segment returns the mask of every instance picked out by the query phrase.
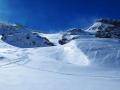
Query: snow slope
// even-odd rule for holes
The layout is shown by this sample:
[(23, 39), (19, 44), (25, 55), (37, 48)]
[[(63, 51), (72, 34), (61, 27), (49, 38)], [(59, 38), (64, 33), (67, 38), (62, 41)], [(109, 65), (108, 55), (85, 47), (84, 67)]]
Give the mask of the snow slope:
[(93, 25), (89, 27), (86, 31), (92, 34), (95, 34), (96, 37), (103, 38), (120, 38), (120, 21), (118, 20), (104, 19), (99, 19), (101, 20), (97, 20)]
[[(67, 43), (63, 45), (59, 45), (58, 42), (61, 39), (62, 35), (61, 33), (53, 34), (34, 33), (32, 32), (17, 32), (17, 33), (12, 30), (12, 34), (8, 32), (2, 37), (0, 36), (3, 40), (0, 39), (0, 90), (119, 90), (120, 86), (120, 49), (119, 45), (120, 43), (119, 39), (107, 38), (97, 38), (93, 35), (83, 34), (79, 34), (78, 36), (71, 40)], [(99, 29), (99, 27), (104, 26), (103, 29), (109, 25), (107, 24), (102, 25), (99, 23), (97, 23), (91, 27), (90, 31), (93, 30), (93, 31)], [(30, 45), (31, 41), (34, 41), (40, 45), (40, 47), (28, 48), (29, 44)], [(45, 47), (48, 43), (50, 45), (49, 40), (54, 43), (55, 43), (56, 46), (50, 47)], [(28, 44), (27, 48), (23, 48), (15, 47), (19, 45), (25, 46)], [(67, 39), (75, 37), (73, 36), (75, 35), (69, 35), (71, 36)], [(8, 24), (7, 28), (11, 30)], [(30, 35), (27, 34), (31, 34), (29, 38), (25, 38)], [(48, 42), (46, 45), (46, 41)], [(6, 24), (5, 27), (6, 29)], [(97, 28), (92, 28), (95, 27)], [(45, 37), (47, 38), (42, 38)]]
[[(119, 41), (115, 39), (99, 39), (91, 37), (92, 38), (86, 38), (78, 39), (71, 41), (71, 42), (61, 46), (60, 45), (52, 47), (48, 47), (24, 48), (18, 48), (10, 45), (0, 40), (0, 58), (1, 56), (0, 61), (0, 89), (3, 90), (56, 90), (119, 90), (120, 86), (120, 75), (119, 68), (115, 68), (114, 66), (119, 65), (115, 62), (112, 68), (104, 65), (107, 65), (104, 63), (110, 63), (111, 66), (111, 59), (113, 63), (117, 60), (119, 61), (120, 60), (115, 58), (119, 49)], [(107, 59), (103, 59), (107, 56)], [(100, 62), (100, 65), (98, 65), (98, 62)], [(118, 54), (118, 58), (119, 58), (119, 52)], [(107, 60), (109, 61), (105, 62), (103, 62)], [(97, 55), (95, 54), (93, 53), (97, 53)], [(98, 56), (101, 55), (102, 53), (102, 56)], [(115, 60), (112, 59), (113, 57)]]
[(17, 24), (1, 23), (0, 24), (0, 35), (2, 36), (0, 36), (3, 41), (14, 46), (23, 48), (27, 48), (40, 47), (53, 46), (55, 45), (46, 38), (39, 35), (39, 32), (33, 32), (32, 29), (29, 29), (23, 26), (24, 25)]
[(18, 24), (4, 23), (0, 23), (0, 35), (12, 34), (17, 33), (24, 32), (28, 32), (28, 29), (23, 26)]
[(48, 38), (48, 39), (56, 45), (59, 45), (58, 41), (62, 36), (62, 34), (61, 33), (49, 34), (39, 33), (40, 36)]
[(92, 33), (93, 34), (94, 34), (98, 31), (100, 30), (104, 31), (105, 29), (109, 27), (113, 27), (113, 25), (100, 22), (96, 22), (85, 31)]
[(48, 38), (42, 37), (36, 33), (30, 32), (24, 33), (26, 32), (22, 32), (20, 33), (16, 33), (9, 35), (10, 34), (6, 35), (3, 35), (1, 39), (5, 42), (14, 46), (23, 48), (27, 48), (40, 47), (54, 46), (54, 44), (47, 39)]

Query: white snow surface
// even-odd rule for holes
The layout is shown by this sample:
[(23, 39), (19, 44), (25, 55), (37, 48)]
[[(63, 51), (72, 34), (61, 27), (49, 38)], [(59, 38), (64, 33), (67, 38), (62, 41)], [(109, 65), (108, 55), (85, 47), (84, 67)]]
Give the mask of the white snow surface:
[(43, 47), (52, 46), (48, 44), (51, 43), (48, 39), (45, 38), (40, 36), (36, 33), (29, 32), (25, 33), (26, 32), (22, 32), (20, 33), (15, 33), (11, 35), (7, 35), (3, 36), (2, 40), (9, 44), (13, 45), (13, 46), (25, 48), (39, 47)]
[(40, 35), (40, 36), (48, 38), (48, 39), (56, 45), (59, 45), (58, 40), (61, 39), (62, 35), (62, 33), (58, 33), (50, 34), (39, 33)]
[(104, 23), (98, 22), (95, 23), (86, 30), (86, 31), (91, 33), (94, 34), (99, 30), (100, 27), (102, 31), (103, 29), (103, 32), (106, 28), (111, 27), (113, 27), (113, 25)]
[[(26, 48), (19, 48), (9, 45), (6, 43), (2, 41), (0, 41), (0, 90), (119, 90), (120, 88), (120, 69), (114, 66), (118, 65), (119, 66), (120, 65), (119, 60), (119, 49), (120, 51), (119, 44), (119, 40), (113, 39), (101, 39), (95, 38), (91, 37), (93, 38), (84, 38), (75, 40), (65, 45), (60, 46), (60, 45), (52, 47), (48, 47)], [(47, 35), (51, 37), (53, 36), (51, 35)], [(52, 41), (55, 41), (54, 37)]]

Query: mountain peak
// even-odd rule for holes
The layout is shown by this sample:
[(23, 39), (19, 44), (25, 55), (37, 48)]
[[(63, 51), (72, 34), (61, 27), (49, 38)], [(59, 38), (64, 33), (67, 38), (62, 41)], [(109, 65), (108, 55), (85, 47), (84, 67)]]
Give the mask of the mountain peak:
[(110, 24), (115, 26), (120, 27), (120, 20), (114, 19), (99, 19), (95, 21), (98, 22), (102, 22), (100, 23)]

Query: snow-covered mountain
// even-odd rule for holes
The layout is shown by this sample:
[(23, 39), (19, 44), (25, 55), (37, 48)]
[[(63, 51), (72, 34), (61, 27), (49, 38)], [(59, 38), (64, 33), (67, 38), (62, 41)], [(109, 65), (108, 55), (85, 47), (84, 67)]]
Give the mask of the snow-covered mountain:
[(32, 47), (30, 48), (37, 47), (41, 47), (54, 46), (54, 44), (47, 39), (48, 38), (42, 37), (37, 33), (30, 32), (28, 33), (22, 32), (20, 33), (16, 33), (9, 35), (3, 35), (3, 37), (1, 39), (7, 43), (12, 45), (15, 46), (23, 48), (29, 48)]
[(89, 33), (79, 28), (71, 28), (73, 29), (69, 29), (63, 34), (72, 35), (89, 35)]
[(120, 38), (120, 21), (118, 20), (104, 19), (100, 19), (98, 20), (91, 26), (85, 31), (87, 31), (91, 33), (96, 35), (96, 37), (105, 38)]
[(60, 42), (58, 43), (62, 45), (67, 43), (71, 41), (72, 40), (84, 37), (85, 35), (85, 37), (89, 37), (89, 35), (92, 35), (88, 32), (87, 32), (84, 30), (77, 28), (72, 28), (74, 29), (70, 29), (63, 33), (61, 39), (57, 42)]
[[(106, 66), (110, 66), (114, 65), (119, 67), (120, 65), (120, 63), (118, 59), (120, 59), (119, 54), (119, 45), (120, 43), (118, 37), (117, 39), (113, 38), (106, 38), (104, 37), (100, 38), (96, 38), (97, 32), (100, 31), (105, 31), (107, 28), (117, 26), (115, 27), (119, 27), (117, 23), (117, 25), (115, 24), (113, 24), (113, 21), (109, 21), (99, 20), (87, 30), (78, 29), (76, 28), (70, 29), (63, 33), (50, 34), (40, 33), (38, 32), (24, 31), (27, 30), (22, 27), (21, 29), (23, 30), (15, 29), (19, 26), (11, 24), (9, 25), (6, 24), (6, 25), (1, 26), (1, 31), (5, 31), (4, 32), (4, 34), (2, 34), (1, 40), (7, 43), (8, 44), (18, 47), (23, 48), (43, 47), (55, 46), (56, 45), (55, 49), (59, 51), (53, 53), (62, 53), (60, 55), (58, 54), (56, 58), (60, 58), (60, 60), (65, 61), (71, 62), (76, 56), (77, 54), (79, 57), (78, 53), (83, 53), (83, 56), (87, 57), (88, 59), (89, 57), (88, 62), (94, 64)], [(66, 59), (65, 60), (64, 53), (65, 52), (66, 52), (68, 55)], [(84, 57), (80, 57), (77, 59), (79, 60), (74, 63), (78, 64), (78, 61)], [(92, 31), (96, 31), (96, 33), (95, 34), (91, 34)], [(13, 31), (17, 30), (20, 32), (15, 32)], [(63, 51), (61, 52), (61, 47), (62, 47)], [(72, 57), (69, 61), (69, 57), (70, 57), (73, 56)], [(50, 58), (51, 58), (52, 54), (51, 56), (47, 56)], [(115, 57), (114, 60), (111, 58)], [(68, 52), (72, 53), (71, 54), (69, 54)], [(60, 49), (56, 49), (59, 47)], [(68, 49), (67, 53), (66, 49)], [(113, 52), (109, 52), (109, 50), (111, 51)], [(49, 47), (52, 48), (53, 50), (53, 47)], [(114, 31), (113, 28), (112, 31)], [(11, 30), (10, 31), (10, 32), (7, 31)], [(62, 45), (64, 45), (63, 46), (59, 46)], [(70, 55), (72, 54), (74, 56)], [(53, 51), (55, 51), (54, 49)], [(71, 52), (75, 52), (73, 53)], [(114, 22), (115, 23), (115, 20)], [(3, 30), (2, 29), (3, 27)], [(73, 47), (73, 50), (72, 49)]]
[[(86, 30), (86, 31), (79, 29), (70, 29), (70, 30), (63, 33), (49, 34), (27, 31), (23, 31), (27, 29), (18, 30), (18, 32), (13, 32), (15, 31), (11, 29), (6, 30), (8, 31), (10, 30), (10, 33), (4, 30), (5, 32), (0, 35), (0, 89), (3, 90), (34, 90), (32, 89), (39, 90), (119, 90), (120, 86), (120, 46), (120, 42), (119, 38), (103, 38), (105, 37), (100, 38), (96, 37), (96, 31), (95, 34), (91, 33), (93, 29), (89, 29), (94, 26), (92, 26), (88, 29), (91, 31)], [(64, 44), (62, 45), (59, 44), (60, 40), (63, 40)], [(108, 24), (104, 24), (106, 26), (103, 28), (108, 27)], [(97, 27), (98, 26), (102, 24), (99, 24), (99, 25), (95, 23)], [(112, 28), (113, 26), (109, 23)], [(53, 47), (48, 47), (51, 46)], [(38, 48), (33, 48), (36, 47)]]
[(22, 25), (18, 24), (4, 23), (0, 23), (0, 35), (9, 34), (11, 34), (23, 32), (28, 32), (27, 28), (26, 28)]
[(0, 33), (2, 36), (2, 38), (1, 39), (5, 42), (9, 44), (17, 47), (25, 48), (40, 47), (53, 46), (55, 45), (46, 38), (41, 36), (40, 35), (38, 31), (38, 33), (36, 32), (28, 31), (30, 30), (21, 25), (13, 24), (7, 24), (1, 23), (0, 26)]

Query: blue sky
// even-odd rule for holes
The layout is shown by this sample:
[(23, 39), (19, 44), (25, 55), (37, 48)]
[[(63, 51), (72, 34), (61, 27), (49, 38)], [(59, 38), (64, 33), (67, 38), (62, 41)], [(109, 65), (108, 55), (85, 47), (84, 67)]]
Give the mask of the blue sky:
[(90, 25), (98, 18), (112, 18), (119, 19), (120, 17), (120, 0), (0, 0), (0, 19), (1, 21), (17, 23), (21, 23), (26, 25), (35, 29), (39, 29), (43, 31), (57, 31), (64, 30), (66, 29), (75, 27), (82, 28), (88, 27)]

